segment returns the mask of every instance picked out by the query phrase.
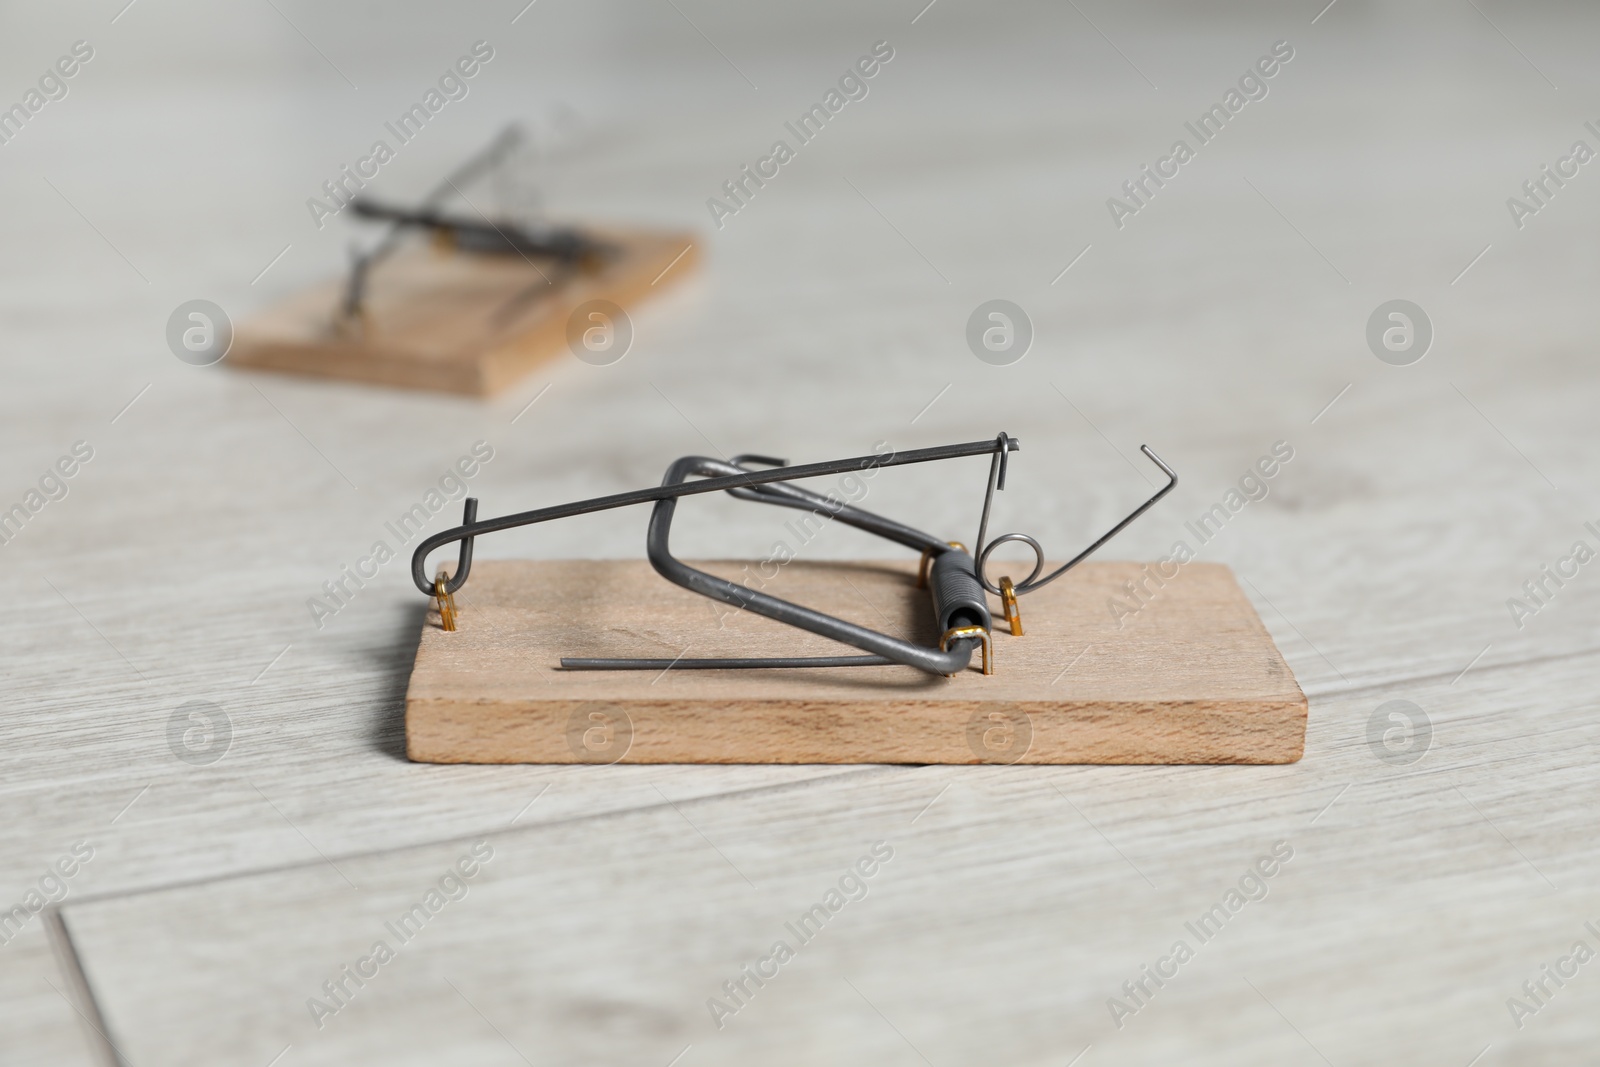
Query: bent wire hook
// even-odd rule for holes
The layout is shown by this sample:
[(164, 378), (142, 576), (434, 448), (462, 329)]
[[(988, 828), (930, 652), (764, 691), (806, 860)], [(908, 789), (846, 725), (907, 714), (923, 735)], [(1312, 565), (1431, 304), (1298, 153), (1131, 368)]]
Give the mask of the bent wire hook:
[[(1167, 484), (1077, 556), (1041, 580), (1044, 552), (1035, 538), (1013, 532), (985, 542), (994, 491), (1004, 489), (1009, 453), (1020, 449), (1020, 442), (1004, 433), (991, 440), (888, 453), (795, 466), (768, 457), (745, 455), (726, 461), (692, 455), (673, 462), (662, 485), (478, 521), (476, 497), (466, 499), (462, 525), (425, 539), (412, 555), (412, 579), (421, 592), (438, 597), (447, 630), (453, 627), (453, 597), (470, 575), (474, 539), (482, 534), (646, 502), (655, 503), (647, 534), (647, 554), (653, 567), (666, 579), (697, 593), (863, 650), (865, 656), (745, 657), (709, 659), (562, 658), (563, 668), (582, 670), (673, 670), (905, 665), (930, 673), (948, 675), (966, 669), (976, 648), (983, 648), (984, 673), (992, 673), (991, 619), (984, 593), (1011, 592), (1007, 614), (1014, 610), (1013, 598), (1045, 586), (1088, 557), (1175, 487), (1177, 475), (1146, 446), (1140, 448), (1168, 477)], [(670, 526), (680, 497), (723, 491), (742, 499), (821, 514), (922, 552), (941, 641), (938, 649), (912, 643), (719, 578), (678, 561), (669, 550)], [(788, 483), (833, 474), (988, 454), (993, 456), (980, 526), (976, 561), (963, 547), (893, 520)], [(1022, 541), (1034, 549), (1037, 563), (1028, 578), (1012, 588), (1007, 578), (996, 588), (982, 574), (992, 550), (1009, 541)], [(429, 580), (425, 569), (429, 554), (453, 541), (460, 543), (456, 572)]]

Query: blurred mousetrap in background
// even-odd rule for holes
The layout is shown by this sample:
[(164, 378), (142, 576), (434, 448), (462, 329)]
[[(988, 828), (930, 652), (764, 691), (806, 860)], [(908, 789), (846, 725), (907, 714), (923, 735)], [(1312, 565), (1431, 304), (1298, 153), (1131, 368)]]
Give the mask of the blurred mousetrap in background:
[[(512, 384), (537, 364), (568, 349), (573, 312), (595, 300), (626, 307), (688, 274), (698, 258), (692, 234), (594, 226), (555, 226), (534, 217), (524, 179), (531, 149), (528, 138), (514, 124), (454, 171), (416, 206), (399, 206), (359, 196), (348, 204), (355, 217), (388, 225), (380, 241), (364, 251), (354, 251), (348, 276), (296, 295), (239, 326), (227, 361), (235, 366), (485, 396)], [(495, 195), (494, 215), (478, 210), (469, 190), (486, 181)], [(415, 233), (432, 238), (425, 243), (406, 240)]]

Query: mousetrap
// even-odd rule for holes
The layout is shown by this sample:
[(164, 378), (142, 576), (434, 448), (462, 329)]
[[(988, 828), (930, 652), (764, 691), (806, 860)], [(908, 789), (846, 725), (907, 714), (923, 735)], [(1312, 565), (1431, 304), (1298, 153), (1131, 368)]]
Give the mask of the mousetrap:
[[(1147, 578), (1149, 568), (1129, 563), (1082, 563), (1173, 489), (1177, 475), (1146, 446), (1142, 452), (1166, 475), (1166, 484), (1073, 559), (1048, 567), (1039, 541), (1020, 532), (988, 537), (991, 508), (1019, 442), (1003, 433), (991, 440), (794, 466), (764, 456), (684, 457), (672, 463), (661, 486), (483, 520), (469, 497), (461, 525), (426, 539), (412, 557), (412, 578), (432, 598), (407, 693), (406, 728), (409, 757), (424, 762), (517, 763), (1285, 763), (1301, 758), (1307, 702), (1256, 613), (1225, 565), (1188, 563), (1129, 621), (1107, 612), (1106, 602)], [(871, 533), (920, 554), (902, 561), (790, 561), (757, 575), (746, 560), (688, 564), (669, 551), (671, 524), (680, 498), (712, 492), (801, 511)], [(792, 483), (805, 479), (986, 454), (992, 457), (975, 550)], [(472, 561), (474, 538), (496, 531), (640, 503), (652, 503), (646, 561)], [(1022, 579), (987, 576), (994, 549), (1014, 541), (1032, 549), (1035, 564)], [(457, 543), (456, 564), (427, 576), (430, 552)]]
[[(356, 218), (388, 224), (386, 234), (370, 249), (354, 254), (348, 276), (298, 294), (237, 327), (227, 362), (236, 366), (488, 397), (516, 381), (539, 363), (569, 351), (576, 339), (603, 335), (606, 345), (591, 362), (613, 362), (625, 353), (632, 327), (619, 327), (602, 306), (600, 319), (584, 312), (596, 300), (625, 309), (690, 274), (698, 255), (692, 234), (623, 228), (559, 227), (481, 213), (463, 191), (478, 179), (495, 174), (524, 142), (514, 125), (450, 175), (415, 208), (401, 208), (358, 196), (346, 205)], [(467, 206), (452, 214), (442, 206), (456, 196)], [(432, 238), (426, 243), (406, 241), (419, 232)]]

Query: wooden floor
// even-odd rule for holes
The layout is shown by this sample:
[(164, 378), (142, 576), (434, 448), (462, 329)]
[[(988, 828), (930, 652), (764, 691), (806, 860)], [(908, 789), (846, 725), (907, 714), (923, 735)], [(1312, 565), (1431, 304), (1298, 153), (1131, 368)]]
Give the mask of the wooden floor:
[[(8, 70), (41, 72), (81, 38), (96, 54), (1, 150), (0, 508), (34, 511), (0, 549), (11, 597), (0, 619), (0, 1064), (933, 1064), (1566, 1064), (1591, 1061), (1600, 1038), (1600, 963), (1575, 958), (1600, 947), (1600, 678), (1600, 504), (1594, 484), (1599, 177), (1580, 169), (1517, 226), (1506, 200), (1591, 133), (1600, 17), (1579, 9), (1477, 4), (1247, 6), (1203, 15), (1163, 6), (982, 7), (946, 0), (926, 8), (749, 10), (707, 3), (389, 11), (381, 23), (292, 3), (223, 13), (158, 5), (14, 15), (0, 45)], [(402, 709), (423, 611), (392, 523), (421, 503), (433, 532), (455, 523), (467, 488), (489, 516), (657, 483), (672, 457), (757, 452), (805, 461), (978, 439), (1004, 430), (1021, 439), (994, 523), (1038, 537), (1054, 559), (1076, 551), (1153, 489), (1143, 442), (1177, 468), (1180, 486), (1109, 548), (1106, 559), (1158, 560), (1179, 543), (1234, 570), (1311, 701), (1304, 759), (1280, 766), (439, 766), (405, 760)], [(545, 199), (553, 215), (702, 232), (700, 275), (633, 312), (633, 349), (610, 367), (563, 359), (490, 402), (190, 366), (168, 352), (163, 327), (182, 301), (209, 298), (239, 318), (342, 269), (353, 225), (312, 223), (305, 204), (480, 38), (496, 55), (373, 182), (387, 198), (416, 196), (509, 117), (528, 117), (547, 147)], [(680, 508), (674, 546), (686, 558), (766, 558), (785, 537), (803, 560), (862, 558), (883, 546), (834, 528), (798, 543), (773, 510), (705, 498)], [(878, 476), (864, 505), (970, 544), (987, 466), (978, 460)], [(705, 205), (882, 39), (894, 58), (719, 229)], [(1281, 39), (1294, 58), (1119, 229), (1105, 206)], [(642, 509), (483, 538), (482, 559), (642, 558)], [(968, 316), (995, 297), (1026, 309), (1035, 337), (1021, 362), (994, 367), (967, 349)], [(1394, 298), (1425, 308), (1435, 334), (1425, 359), (1396, 367), (1368, 350), (1367, 319)], [(401, 551), (358, 588), (342, 577), (382, 539)], [(1242, 481), (1276, 448), (1293, 452), (1268, 479)], [(1221, 503), (1228, 519), (1201, 538), (1191, 524)]]

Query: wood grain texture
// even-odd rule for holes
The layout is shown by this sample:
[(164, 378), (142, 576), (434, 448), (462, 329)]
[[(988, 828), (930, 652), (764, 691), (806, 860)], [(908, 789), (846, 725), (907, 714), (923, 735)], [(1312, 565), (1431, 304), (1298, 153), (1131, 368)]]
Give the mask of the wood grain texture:
[(461, 254), (430, 244), (409, 245), (375, 268), (369, 280), (366, 313), (359, 325), (341, 326), (338, 313), (346, 285), (343, 279), (306, 290), (240, 325), (226, 363), (235, 366), (481, 396), (493, 395), (525, 377), (535, 366), (568, 350), (569, 317), (581, 303), (605, 299), (626, 309), (688, 275), (696, 264), (695, 238), (692, 234), (589, 228), (592, 235), (618, 250), (599, 270), (565, 279), (552, 259), (536, 263), (522, 256)]
[[(406, 701), (407, 754), (419, 761), (498, 763), (1282, 763), (1301, 758), (1306, 698), (1226, 565), (1196, 564), (1179, 571), (1132, 620), (1119, 623), (1105, 605), (1144, 570), (1134, 563), (1090, 562), (1022, 601), (1025, 636), (995, 635), (995, 674), (985, 677), (977, 667), (944, 679), (906, 667), (699, 671), (566, 671), (558, 668), (561, 656), (653, 658), (837, 654), (838, 644), (748, 612), (739, 612), (667, 582), (641, 561), (482, 562), (458, 595), (458, 630), (446, 633), (432, 612), (424, 625)], [(760, 586), (764, 592), (929, 646), (937, 646), (927, 591), (915, 586), (915, 563), (797, 561)], [(746, 564), (725, 561), (694, 565), (739, 581)]]

